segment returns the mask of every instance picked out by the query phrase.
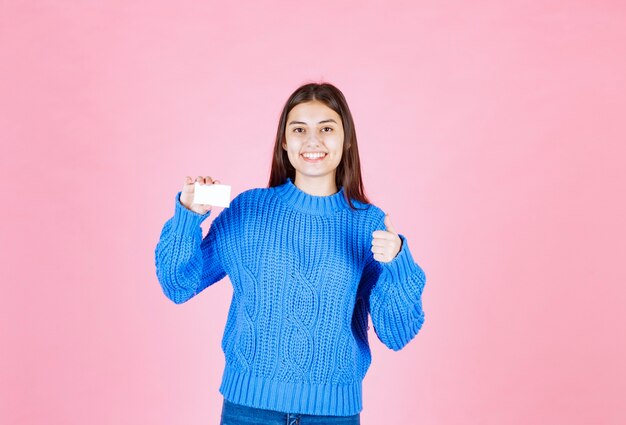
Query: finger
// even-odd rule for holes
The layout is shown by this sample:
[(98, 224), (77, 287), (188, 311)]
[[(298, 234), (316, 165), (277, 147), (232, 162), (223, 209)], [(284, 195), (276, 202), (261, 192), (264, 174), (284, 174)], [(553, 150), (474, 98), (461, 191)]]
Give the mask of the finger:
[(371, 241), (372, 246), (387, 246), (389, 245), (389, 241), (385, 239), (375, 238)]
[(375, 254), (384, 254), (386, 251), (387, 250), (383, 247), (377, 246), (372, 246), (371, 248), (371, 252)]
[(213, 180), (210, 176), (206, 176), (205, 179), (205, 184), (213, 184)]
[(201, 176), (197, 176), (196, 181), (197, 182), (202, 185), (203, 183), (204, 185), (204, 178)]
[(214, 179), (213, 184), (220, 184), (220, 181), (219, 180), (215, 180)]
[(380, 262), (387, 262), (385, 256), (380, 254), (374, 254), (374, 259)]
[(184, 185), (182, 191), (186, 193), (189, 193), (194, 191), (194, 181), (190, 176), (186, 176)]
[(396, 235), (392, 233), (387, 231), (381, 230), (377, 230), (372, 233), (372, 234), (374, 238), (377, 238), (387, 240), (391, 240), (395, 239)]
[(385, 218), (384, 223), (388, 231), (392, 233), (397, 234), (397, 233), (391, 222), (388, 214), (386, 214)]

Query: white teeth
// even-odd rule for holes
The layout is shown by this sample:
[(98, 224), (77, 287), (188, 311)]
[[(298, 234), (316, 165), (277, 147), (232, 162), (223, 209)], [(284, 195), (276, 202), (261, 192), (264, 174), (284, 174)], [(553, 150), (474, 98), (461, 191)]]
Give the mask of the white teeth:
[(306, 153), (302, 154), (305, 158), (312, 159), (314, 159), (322, 157), (326, 155), (325, 153)]

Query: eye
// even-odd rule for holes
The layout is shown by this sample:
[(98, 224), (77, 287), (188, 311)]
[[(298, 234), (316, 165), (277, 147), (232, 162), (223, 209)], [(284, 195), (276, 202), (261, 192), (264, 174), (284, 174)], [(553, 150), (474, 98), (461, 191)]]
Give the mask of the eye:
[[(297, 127), (293, 129), (293, 132), (300, 133), (302, 133), (300, 132), (304, 131), (304, 129), (300, 127)], [(303, 130), (301, 131), (298, 130)]]
[(334, 129), (330, 127), (325, 127), (321, 130), (329, 129), (327, 130), (331, 131)]

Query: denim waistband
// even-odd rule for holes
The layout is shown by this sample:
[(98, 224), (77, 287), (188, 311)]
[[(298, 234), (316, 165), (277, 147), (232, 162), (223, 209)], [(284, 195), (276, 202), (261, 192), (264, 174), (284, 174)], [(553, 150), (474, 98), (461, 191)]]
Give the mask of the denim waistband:
[(252, 407), (231, 402), (224, 398), (222, 409), (221, 425), (238, 425), (262, 423), (265, 425), (324, 425), (328, 424), (347, 425), (360, 425), (360, 414), (349, 416), (325, 416), (283, 412)]

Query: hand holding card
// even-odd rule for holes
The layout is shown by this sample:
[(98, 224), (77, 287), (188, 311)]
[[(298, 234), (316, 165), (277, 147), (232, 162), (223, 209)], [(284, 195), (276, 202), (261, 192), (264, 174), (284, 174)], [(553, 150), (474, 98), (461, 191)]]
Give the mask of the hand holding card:
[[(230, 202), (230, 186), (226, 185), (221, 185), (218, 180), (214, 180), (209, 176), (206, 177), (198, 176), (195, 181), (191, 177), (187, 176), (181, 193), (179, 201), (183, 206), (189, 210), (197, 213), (203, 215), (212, 209), (212, 205), (219, 206), (223, 206), (228, 207)], [(196, 199), (196, 193), (200, 194)], [(208, 188), (209, 194), (205, 193)]]

